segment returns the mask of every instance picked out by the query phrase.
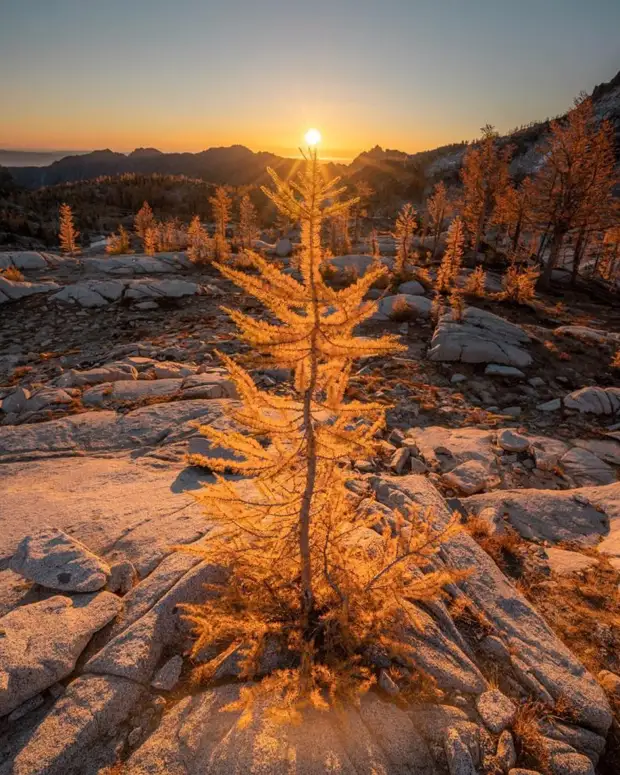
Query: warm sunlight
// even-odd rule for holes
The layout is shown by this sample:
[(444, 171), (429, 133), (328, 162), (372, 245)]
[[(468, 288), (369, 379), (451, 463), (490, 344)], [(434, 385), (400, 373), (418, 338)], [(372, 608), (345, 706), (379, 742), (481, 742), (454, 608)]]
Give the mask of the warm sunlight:
[(321, 134), (316, 128), (311, 128), (306, 132), (305, 136), (305, 140), (308, 145), (312, 147), (318, 145), (321, 141)]

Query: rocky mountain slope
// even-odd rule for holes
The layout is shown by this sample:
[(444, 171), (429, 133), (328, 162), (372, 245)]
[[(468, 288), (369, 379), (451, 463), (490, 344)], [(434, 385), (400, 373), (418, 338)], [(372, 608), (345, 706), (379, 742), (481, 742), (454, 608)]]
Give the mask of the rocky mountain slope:
[[(217, 570), (172, 546), (205, 541), (211, 524), (191, 495), (210, 475), (208, 468), (193, 466), (187, 454), (217, 455), (197, 429), (197, 422), (232, 428), (225, 411), (236, 398), (234, 387), (215, 361), (214, 349), (242, 356), (244, 350), (220, 304), (256, 312), (256, 304), (209, 267), (194, 267), (183, 254), (69, 257), (24, 252), (0, 254), (0, 266), (20, 268), (27, 281), (0, 281), (0, 775), (145, 775), (149, 773), (297, 773), (468, 775), (613, 775), (620, 765), (617, 713), (620, 709), (620, 640), (618, 590), (620, 566), (620, 387), (610, 361), (620, 345), (619, 313), (567, 290), (565, 309), (546, 297), (522, 309), (486, 297), (467, 308), (460, 324), (447, 313), (434, 323), (425, 287), (412, 280), (381, 300), (367, 333), (397, 332), (407, 349), (397, 356), (370, 359), (354, 374), (350, 396), (391, 405), (380, 454), (370, 461), (351, 461), (362, 476), (360, 492), (377, 511), (378, 525), (403, 504), (432, 508), (437, 520), (445, 522), (456, 508), (465, 530), (444, 545), (438, 563), (469, 572), (441, 601), (417, 607), (407, 646), (419, 668), (414, 696), (404, 694), (397, 666), (377, 659), (378, 686), (346, 713), (316, 713), (301, 727), (282, 730), (258, 707), (249, 726), (228, 705), (239, 696), (238, 657), (223, 660), (216, 688), (204, 692), (192, 684), (187, 632), (178, 604), (200, 601)], [(253, 375), (263, 385), (286, 394), (287, 374), (257, 367)], [(365, 269), (370, 256), (334, 258), (334, 270)], [(489, 292), (498, 283), (490, 273)]]

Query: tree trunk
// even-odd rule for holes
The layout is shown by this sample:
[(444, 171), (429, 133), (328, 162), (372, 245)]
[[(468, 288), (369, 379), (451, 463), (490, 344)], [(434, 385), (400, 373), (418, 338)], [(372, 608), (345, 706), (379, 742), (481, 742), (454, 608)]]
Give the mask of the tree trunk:
[(522, 217), (519, 217), (516, 224), (515, 231), (513, 236), (512, 245), (512, 251), (516, 251), (518, 245), (522, 227)]
[(559, 254), (562, 247), (566, 231), (557, 227), (554, 231), (549, 257), (539, 281), (539, 285), (544, 289), (549, 289), (551, 277), (552, 272), (556, 265)]
[(585, 227), (582, 227), (579, 232), (574, 249), (571, 279), (571, 286), (576, 287), (580, 267), (583, 256), (584, 255), (587, 241)]
[[(316, 437), (312, 412), (312, 400), (316, 388), (318, 369), (316, 346), (319, 323), (319, 310), (314, 275), (314, 266), (318, 258), (315, 254), (314, 240), (315, 224), (315, 186), (310, 207), (309, 229), (310, 233), (310, 275), (309, 279), (314, 317), (310, 346), (310, 376), (308, 386), (304, 394), (303, 407), (303, 418), (306, 441), (306, 453), (307, 465), (306, 482), (303, 494), (299, 517), (299, 542), (301, 569), (301, 607), (307, 636), (310, 625), (314, 603), (313, 596), (311, 551), (310, 538), (311, 515), (312, 501), (316, 484), (317, 466)], [(317, 157), (315, 152), (312, 157), (313, 171), (313, 178), (316, 182), (317, 170)]]

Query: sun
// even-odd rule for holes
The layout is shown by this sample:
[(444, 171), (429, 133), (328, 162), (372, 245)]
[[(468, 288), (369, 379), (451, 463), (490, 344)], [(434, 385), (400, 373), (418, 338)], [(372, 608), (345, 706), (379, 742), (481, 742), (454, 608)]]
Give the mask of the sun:
[(318, 130), (314, 128), (310, 128), (305, 134), (305, 139), (306, 143), (310, 146), (315, 146), (321, 142), (321, 134)]

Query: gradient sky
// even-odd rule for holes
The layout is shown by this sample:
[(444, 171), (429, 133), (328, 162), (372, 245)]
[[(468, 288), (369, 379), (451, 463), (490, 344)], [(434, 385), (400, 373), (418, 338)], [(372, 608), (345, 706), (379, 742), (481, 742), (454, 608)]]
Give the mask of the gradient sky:
[(195, 150), (241, 142), (254, 150), (293, 153), (308, 126), (317, 126), (324, 135), (323, 155), (349, 156), (377, 144), (410, 152), (478, 136), (481, 125), (492, 123), (500, 130), (565, 111), (578, 92), (613, 77), (620, 67), (620, 0), (305, 0), (0, 0), (0, 147), (27, 149), (111, 149), (125, 152), (137, 146), (155, 146), (165, 151)]

